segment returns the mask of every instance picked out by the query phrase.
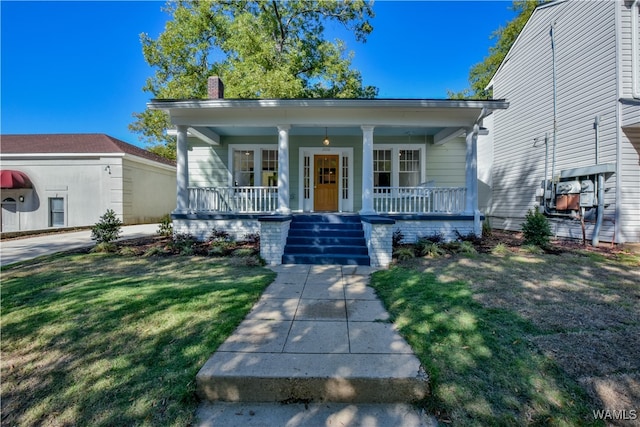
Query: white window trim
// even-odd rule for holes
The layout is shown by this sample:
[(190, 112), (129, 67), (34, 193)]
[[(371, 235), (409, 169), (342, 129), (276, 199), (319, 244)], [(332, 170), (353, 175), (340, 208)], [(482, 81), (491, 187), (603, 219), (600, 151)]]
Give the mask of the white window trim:
[(399, 187), (399, 167), (400, 163), (399, 158), (399, 154), (400, 150), (418, 150), (420, 153), (420, 177), (419, 182), (422, 183), (427, 180), (426, 171), (426, 150), (424, 144), (373, 144), (373, 150), (391, 150), (391, 158), (392, 162), (391, 169), (391, 187)]
[[(338, 185), (338, 212), (354, 212), (354, 162), (353, 147), (299, 147), (299, 162), (298, 211), (313, 212), (314, 190), (314, 168), (313, 164), (315, 155), (338, 155), (339, 168)], [(311, 159), (311, 170), (310, 195), (309, 199), (304, 199), (304, 157), (308, 155)], [(347, 178), (347, 184), (350, 190), (348, 199), (342, 199), (343, 180), (342, 160), (345, 156), (348, 160), (348, 165), (349, 175)]]
[(235, 168), (234, 159), (234, 153), (237, 151), (254, 151), (254, 186), (257, 187), (263, 186), (262, 179), (262, 150), (278, 150), (278, 145), (274, 143), (272, 144), (230, 144), (228, 152), (228, 182), (229, 187), (234, 187), (234, 166)]

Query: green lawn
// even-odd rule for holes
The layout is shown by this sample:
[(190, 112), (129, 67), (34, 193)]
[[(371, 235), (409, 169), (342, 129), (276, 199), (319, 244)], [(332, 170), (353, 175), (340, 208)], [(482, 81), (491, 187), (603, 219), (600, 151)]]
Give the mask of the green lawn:
[(48, 257), (2, 269), (1, 295), (2, 425), (169, 425), (184, 426), (192, 422), (196, 403), (194, 380), (197, 371), (244, 317), (264, 289), (275, 278), (275, 273), (260, 267), (241, 266), (237, 262), (201, 257), (129, 257), (99, 254), (77, 254)]
[(523, 255), (511, 253), (503, 256), (489, 254), (413, 259), (372, 275), (372, 285), (389, 311), (394, 322), (412, 347), (430, 376), (432, 394), (425, 403), (429, 412), (454, 425), (554, 425), (558, 426), (601, 425), (601, 421), (594, 419), (593, 410), (618, 409), (635, 410), (640, 402), (635, 385), (640, 372), (640, 345), (636, 337), (640, 330), (640, 286), (637, 279), (638, 257), (610, 259), (580, 253)]

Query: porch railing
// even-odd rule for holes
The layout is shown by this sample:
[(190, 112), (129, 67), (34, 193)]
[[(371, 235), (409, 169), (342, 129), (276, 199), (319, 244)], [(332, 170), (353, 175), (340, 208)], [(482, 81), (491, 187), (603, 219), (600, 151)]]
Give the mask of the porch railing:
[(277, 187), (189, 187), (189, 209), (193, 211), (214, 212), (232, 212), (251, 213), (270, 212), (275, 211), (278, 207)]
[(462, 187), (453, 187), (449, 188), (441, 187), (374, 187), (374, 209), (379, 213), (460, 213), (465, 210), (466, 188)]
[[(379, 213), (450, 213), (454, 214), (463, 212), (465, 208), (466, 189), (462, 187), (453, 187), (449, 188), (439, 187), (374, 187), (374, 209)], [(251, 213), (274, 212), (278, 207), (278, 198), (277, 187), (261, 187), (189, 187), (189, 210), (199, 212), (228, 212)]]

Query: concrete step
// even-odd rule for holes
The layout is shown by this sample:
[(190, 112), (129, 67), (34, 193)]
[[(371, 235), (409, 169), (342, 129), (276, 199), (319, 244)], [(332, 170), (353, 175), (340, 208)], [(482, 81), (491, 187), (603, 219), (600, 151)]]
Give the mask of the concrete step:
[(330, 231), (337, 232), (349, 230), (362, 230), (362, 226), (361, 223), (338, 223), (316, 222), (291, 222), (290, 229), (299, 230), (326, 231)]
[(361, 228), (360, 230), (356, 229), (345, 230), (335, 229), (326, 229), (322, 230), (318, 229), (302, 229), (290, 228), (288, 236), (293, 237), (357, 237), (364, 238), (364, 232)]
[(339, 244), (335, 245), (325, 244), (307, 244), (303, 243), (299, 244), (286, 243), (284, 254), (321, 254), (328, 255), (345, 254), (368, 255), (367, 247), (363, 245), (353, 245)]
[(196, 377), (198, 394), (202, 399), (211, 401), (246, 402), (297, 402), (302, 401), (356, 403), (371, 403), (416, 402), (428, 396), (428, 378), (422, 373), (418, 359), (412, 354), (302, 354), (218, 352), (207, 361)]
[(321, 236), (310, 236), (306, 234), (299, 236), (295, 236), (289, 235), (287, 241), (287, 245), (291, 244), (292, 245), (327, 245), (329, 246), (334, 245), (357, 246), (367, 246), (364, 237), (348, 237), (340, 235), (340, 236), (327, 237)]
[(323, 265), (357, 265), (370, 266), (370, 259), (368, 255), (350, 254), (337, 254), (325, 255), (310, 253), (305, 253), (293, 254), (285, 253), (282, 258), (282, 264), (300, 264)]

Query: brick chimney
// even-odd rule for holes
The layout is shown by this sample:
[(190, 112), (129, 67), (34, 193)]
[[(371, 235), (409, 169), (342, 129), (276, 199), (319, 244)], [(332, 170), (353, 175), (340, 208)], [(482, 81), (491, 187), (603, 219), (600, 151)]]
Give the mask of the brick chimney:
[(208, 79), (208, 99), (224, 99), (224, 85), (221, 79), (217, 76), (209, 76)]

